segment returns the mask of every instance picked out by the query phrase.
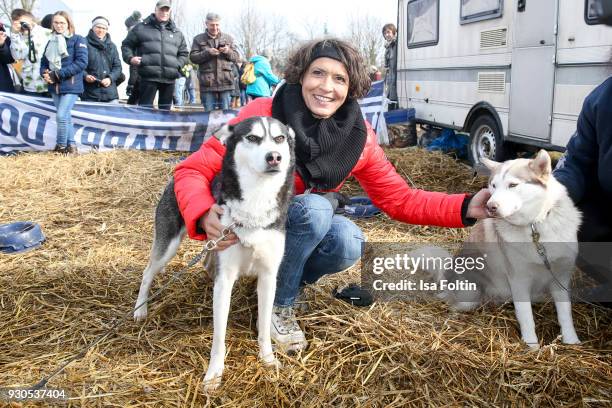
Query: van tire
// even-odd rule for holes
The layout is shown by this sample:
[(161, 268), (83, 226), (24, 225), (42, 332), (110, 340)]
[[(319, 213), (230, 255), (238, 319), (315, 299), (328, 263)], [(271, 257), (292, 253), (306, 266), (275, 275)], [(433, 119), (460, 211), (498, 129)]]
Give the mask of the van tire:
[(470, 163), (474, 166), (480, 164), (480, 158), (484, 157), (496, 161), (501, 161), (505, 160), (507, 147), (503, 140), (501, 132), (498, 125), (492, 116), (488, 115), (484, 115), (479, 117), (475, 120), (470, 128), (470, 140), (468, 148), (468, 156)]

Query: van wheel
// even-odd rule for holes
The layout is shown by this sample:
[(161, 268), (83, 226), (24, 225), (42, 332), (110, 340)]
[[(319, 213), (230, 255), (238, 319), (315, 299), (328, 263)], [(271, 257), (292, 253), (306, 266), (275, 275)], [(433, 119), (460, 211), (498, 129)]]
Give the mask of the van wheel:
[(470, 129), (470, 141), (468, 155), (470, 162), (474, 166), (480, 163), (480, 159), (484, 157), (496, 161), (504, 161), (506, 152), (505, 145), (503, 141), (500, 129), (494, 119), (490, 116), (486, 115), (478, 118), (472, 125)]

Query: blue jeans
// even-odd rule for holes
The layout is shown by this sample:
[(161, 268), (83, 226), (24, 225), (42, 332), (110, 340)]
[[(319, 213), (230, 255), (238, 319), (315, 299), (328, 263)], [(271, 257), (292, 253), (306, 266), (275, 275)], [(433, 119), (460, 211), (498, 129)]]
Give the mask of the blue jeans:
[(183, 94), (185, 86), (186, 78), (184, 77), (180, 77), (175, 80), (174, 97), (176, 102), (176, 106), (183, 106), (184, 102), (183, 98)]
[(71, 115), (71, 111), (78, 97), (77, 94), (59, 94), (52, 93), (53, 102), (56, 108), (57, 138), (56, 144), (63, 146), (74, 146), (76, 143), (74, 137), (74, 130)]
[(195, 88), (188, 88), (189, 99), (189, 103), (191, 104), (195, 104), (196, 102), (196, 92)]
[(342, 216), (334, 215), (332, 207), (329, 201), (321, 196), (314, 194), (303, 194), (294, 197), (289, 207), (286, 225), (286, 238), (284, 255), (278, 272), (276, 293), (274, 305), (284, 307), (293, 305), (301, 285), (314, 283), (322, 276), (339, 272), (344, 270), (355, 264), (362, 254), (363, 233), (353, 222)]
[(214, 92), (204, 92), (200, 94), (203, 99), (203, 103), (204, 107), (207, 112), (211, 111), (215, 109), (229, 109), (231, 96), (231, 90), (226, 91)]

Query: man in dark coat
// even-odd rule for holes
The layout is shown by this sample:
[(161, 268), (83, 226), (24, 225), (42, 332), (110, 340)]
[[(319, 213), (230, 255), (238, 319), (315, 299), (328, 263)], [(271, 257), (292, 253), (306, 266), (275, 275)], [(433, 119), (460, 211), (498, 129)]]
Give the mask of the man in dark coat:
[(398, 105), (398, 99), (396, 81), (397, 57), (397, 39), (396, 41), (397, 30), (394, 24), (390, 23), (383, 26), (382, 32), (386, 42), (385, 47), (385, 54), (384, 65), (386, 73), (385, 74), (385, 82), (387, 93), (387, 98), (391, 101), (389, 105), (389, 110), (397, 109)]
[(4, 26), (1, 27), (0, 34), (0, 92), (14, 92), (14, 87), (12, 77), (9, 70), (9, 64), (15, 62), (11, 55), (10, 48), (10, 38), (4, 30)]
[(231, 36), (220, 31), (220, 18), (218, 14), (208, 13), (206, 17), (206, 31), (194, 38), (190, 54), (190, 58), (193, 63), (199, 64), (198, 76), (200, 87), (201, 99), (206, 111), (210, 111), (216, 108), (229, 109), (230, 105), (231, 94), (234, 88), (234, 75), (232, 69), (232, 65), (239, 60), (239, 55), (235, 48), (234, 41)]
[(116, 46), (111, 40), (108, 30), (109, 23), (106, 18), (99, 16), (92, 21), (92, 27), (86, 39), (88, 48), (88, 65), (86, 69), (84, 80), (85, 90), (80, 99), (86, 101), (111, 102), (118, 102), (117, 81), (122, 72), (122, 66)]
[(170, 18), (171, 3), (167, 0), (159, 0), (156, 5), (155, 12), (131, 30), (122, 44), (122, 55), (125, 62), (133, 66), (138, 66), (138, 72), (140, 76), (140, 98), (139, 105), (152, 107), (155, 95), (159, 90), (158, 104), (160, 109), (169, 110), (171, 107), (175, 81), (179, 76), (179, 70), (186, 64), (189, 53), (184, 37)]

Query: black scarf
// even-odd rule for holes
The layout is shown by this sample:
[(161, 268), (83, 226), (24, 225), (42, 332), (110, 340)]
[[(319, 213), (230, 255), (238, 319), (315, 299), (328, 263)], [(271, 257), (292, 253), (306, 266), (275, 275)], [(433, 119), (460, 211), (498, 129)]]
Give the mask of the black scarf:
[[(104, 52), (108, 60), (112, 59), (112, 42), (108, 33), (103, 40), (100, 40), (94, 32), (91, 29), (88, 34), (87, 39), (90, 45)], [(109, 69), (112, 69), (112, 67), (109, 62)]]
[(348, 176), (357, 162), (364, 148), (367, 137), (367, 129), (359, 105), (355, 99), (348, 98), (332, 117), (323, 119), (315, 118), (304, 103), (300, 84), (285, 84), (277, 92), (273, 100), (272, 111), (272, 116), (293, 128), (296, 134), (296, 167), (307, 188), (314, 188), (322, 190), (335, 188)]

